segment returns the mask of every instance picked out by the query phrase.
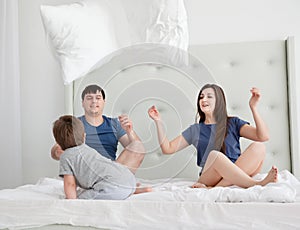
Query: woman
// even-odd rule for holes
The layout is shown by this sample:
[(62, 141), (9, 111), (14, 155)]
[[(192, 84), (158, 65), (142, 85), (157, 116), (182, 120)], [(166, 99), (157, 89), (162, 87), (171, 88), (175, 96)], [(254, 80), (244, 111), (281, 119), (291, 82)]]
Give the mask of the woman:
[[(251, 126), (248, 122), (242, 120), (237, 117), (229, 117), (227, 113), (225, 96), (222, 88), (214, 84), (207, 84), (199, 92), (197, 103), (197, 107), (199, 119), (199, 123), (193, 124), (172, 141), (169, 141), (166, 137), (161, 118), (157, 109), (153, 106), (148, 110), (148, 114), (155, 122), (161, 149), (164, 154), (172, 154), (183, 149), (192, 144), (197, 148), (197, 163), (201, 168), (200, 176), (198, 180), (192, 187), (196, 188), (203, 187), (226, 186), (235, 185), (246, 188), (256, 185), (265, 185), (271, 182), (277, 182), (278, 169), (273, 165), (266, 177), (260, 181), (255, 180), (251, 177), (260, 172), (265, 156), (265, 147), (261, 142), (267, 141), (269, 136), (267, 127), (257, 111), (257, 106), (260, 96), (259, 90), (255, 87), (250, 90), (252, 95), (249, 102), (250, 107), (255, 122), (255, 126)], [(239, 138), (242, 137), (255, 141), (241, 154)]]

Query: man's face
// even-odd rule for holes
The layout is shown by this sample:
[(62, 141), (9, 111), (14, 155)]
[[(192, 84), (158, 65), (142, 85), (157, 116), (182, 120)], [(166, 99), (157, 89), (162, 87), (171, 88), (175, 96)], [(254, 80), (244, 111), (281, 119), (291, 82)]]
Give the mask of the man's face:
[(84, 109), (86, 115), (93, 116), (97, 116), (101, 115), (102, 116), (103, 111), (105, 102), (100, 91), (97, 91), (94, 95), (93, 93), (87, 94), (85, 95), (83, 101), (82, 100), (82, 105)]

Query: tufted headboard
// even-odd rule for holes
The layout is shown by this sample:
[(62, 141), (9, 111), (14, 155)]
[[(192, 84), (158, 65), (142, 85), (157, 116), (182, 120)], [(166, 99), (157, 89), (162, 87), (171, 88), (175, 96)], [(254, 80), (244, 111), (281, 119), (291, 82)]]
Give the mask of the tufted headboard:
[[(196, 165), (196, 150), (191, 146), (173, 155), (162, 155), (159, 146), (153, 121), (147, 115), (148, 108), (154, 104), (159, 108), (164, 121), (168, 138), (173, 139), (195, 121), (196, 109), (196, 99), (200, 88), (207, 83), (217, 83), (224, 89), (227, 100), (228, 115), (236, 115), (254, 124), (249, 106), (250, 88), (256, 86), (261, 90), (262, 96), (259, 109), (270, 130), (270, 140), (265, 143), (267, 148), (267, 156), (263, 169), (264, 173), (273, 165), (277, 165), (281, 169), (287, 169), (297, 174), (295, 165), (299, 163), (299, 157), (297, 149), (293, 144), (297, 136), (290, 124), (296, 120), (292, 115), (292, 106), (291, 96), (294, 90), (291, 86), (291, 77), (293, 77), (291, 61), (292, 55), (286, 51), (292, 50), (293, 39), (287, 40), (267, 41), (204, 45), (192, 45), (189, 50), (190, 55), (188, 67), (182, 67), (148, 62), (144, 63), (138, 63), (120, 67), (117, 60), (113, 60), (104, 67), (95, 70), (83, 78), (77, 80), (71, 85), (66, 86), (66, 112), (79, 116), (83, 113), (80, 96), (83, 89), (86, 85), (96, 83), (104, 88), (107, 96), (104, 113), (109, 116), (117, 116), (122, 113), (127, 113), (133, 121), (135, 130), (142, 140), (146, 148), (147, 152), (145, 159), (141, 167), (137, 172), (137, 177), (152, 179), (157, 178), (178, 177), (197, 178), (199, 169)], [(250, 143), (242, 138), (241, 144), (243, 149)], [(123, 150), (120, 145), (118, 151)]]

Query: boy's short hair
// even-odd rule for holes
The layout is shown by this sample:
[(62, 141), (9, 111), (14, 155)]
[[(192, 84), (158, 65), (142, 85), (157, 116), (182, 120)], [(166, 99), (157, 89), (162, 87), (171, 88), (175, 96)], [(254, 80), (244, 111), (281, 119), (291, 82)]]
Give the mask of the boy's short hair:
[(89, 85), (87, 86), (86, 86), (81, 95), (81, 97), (82, 101), (83, 101), (86, 94), (95, 94), (99, 91), (100, 93), (101, 91), (102, 97), (105, 101), (105, 93), (104, 91), (100, 86), (96, 85)]
[(84, 143), (84, 136), (85, 132), (83, 123), (77, 118), (71, 115), (64, 115), (54, 122), (53, 129), (53, 134), (56, 141), (60, 146), (62, 150), (73, 147), (78, 146)]

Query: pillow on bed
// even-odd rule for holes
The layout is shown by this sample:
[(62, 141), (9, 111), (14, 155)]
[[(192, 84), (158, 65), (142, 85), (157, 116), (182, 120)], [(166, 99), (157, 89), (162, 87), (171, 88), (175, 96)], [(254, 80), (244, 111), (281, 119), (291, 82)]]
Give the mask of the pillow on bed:
[(86, 0), (64, 5), (52, 6), (42, 5), (40, 9), (42, 18), (46, 32), (52, 43), (52, 44), (61, 66), (64, 83), (67, 84), (91, 71), (96, 63), (104, 57), (117, 49), (117, 45), (111, 16), (108, 6), (104, 0)]

